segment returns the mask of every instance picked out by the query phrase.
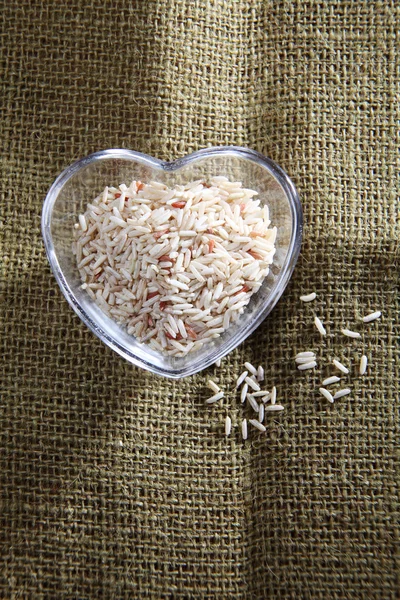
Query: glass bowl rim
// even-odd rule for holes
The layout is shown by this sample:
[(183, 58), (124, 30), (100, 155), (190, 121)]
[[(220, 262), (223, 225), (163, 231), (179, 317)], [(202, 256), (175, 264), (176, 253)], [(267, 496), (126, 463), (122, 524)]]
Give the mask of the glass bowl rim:
[[(115, 148), (98, 151), (76, 161), (63, 170), (54, 181), (46, 195), (43, 205), (41, 223), (42, 235), (48, 260), (52, 271), (63, 294), (70, 305), (90, 330), (108, 346), (134, 365), (168, 378), (177, 379), (195, 374), (206, 368), (230, 352), (251, 335), (271, 312), (283, 293), (289, 281), (297, 261), (301, 247), (303, 224), (303, 212), (298, 192), (294, 184), (283, 168), (269, 158), (254, 150), (239, 146), (228, 145), (205, 148), (171, 161), (165, 161), (134, 150)], [(61, 190), (67, 182), (79, 171), (92, 163), (106, 159), (118, 159), (135, 160), (146, 166), (166, 172), (174, 172), (198, 159), (210, 157), (214, 155), (229, 155), (236, 156), (249, 160), (266, 168), (276, 179), (284, 191), (290, 207), (292, 224), (291, 236), (285, 260), (278, 277), (278, 285), (275, 285), (265, 301), (262, 309), (249, 327), (245, 329), (245, 335), (239, 335), (244, 331), (239, 328), (238, 332), (222, 347), (210, 353), (210, 357), (199, 366), (175, 369), (160, 368), (134, 354), (107, 333), (90, 317), (77, 299), (74, 292), (70, 287), (60, 266), (55, 249), (51, 232), (51, 224), (54, 205)]]

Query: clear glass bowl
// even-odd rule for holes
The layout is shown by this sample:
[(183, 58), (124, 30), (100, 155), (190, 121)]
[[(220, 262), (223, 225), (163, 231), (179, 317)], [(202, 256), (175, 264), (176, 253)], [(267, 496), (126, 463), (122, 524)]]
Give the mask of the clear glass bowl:
[[(252, 150), (233, 146), (224, 146), (204, 149), (172, 162), (164, 162), (141, 153), (122, 149), (111, 149), (95, 153), (76, 162), (60, 174), (51, 187), (44, 202), (42, 217), (42, 233), (49, 262), (60, 288), (70, 305), (88, 327), (106, 344), (130, 362), (154, 373), (172, 378), (179, 378), (191, 375), (207, 367), (230, 352), (250, 335), (271, 311), (283, 292), (290, 278), (300, 251), (302, 232), (302, 210), (297, 191), (292, 182), (283, 170), (271, 160)], [(172, 357), (158, 353), (128, 334), (125, 328), (106, 316), (85, 291), (80, 288), (81, 282), (72, 249), (73, 227), (80, 213), (85, 211), (87, 204), (107, 186), (117, 186), (122, 183), (129, 184), (133, 179), (145, 182), (156, 180), (170, 185), (179, 184), (199, 179), (206, 179), (217, 175), (224, 175), (231, 179), (243, 182), (244, 186), (258, 191), (260, 200), (269, 205), (271, 225), (277, 227), (276, 253), (269, 275), (237, 321), (220, 337), (204, 345), (202, 349), (183, 357)]]

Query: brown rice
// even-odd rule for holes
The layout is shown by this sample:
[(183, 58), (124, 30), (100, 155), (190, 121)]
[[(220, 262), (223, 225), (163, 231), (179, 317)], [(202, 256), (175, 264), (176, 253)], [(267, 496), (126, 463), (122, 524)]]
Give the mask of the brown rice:
[[(170, 188), (159, 182), (142, 183), (134, 180), (129, 187), (123, 184), (118, 188), (108, 187), (88, 205), (85, 213), (78, 218), (73, 249), (81, 278), (87, 292), (108, 316), (127, 327), (127, 331), (140, 342), (145, 342), (154, 350), (177, 356), (198, 350), (206, 343), (219, 336), (243, 313), (252, 295), (259, 290), (272, 262), (275, 251), (276, 228), (270, 228), (269, 209), (255, 199), (256, 192), (242, 187), (241, 182), (231, 182), (225, 177), (214, 177), (208, 182), (196, 181)], [(257, 369), (251, 365), (250, 372), (257, 376)]]

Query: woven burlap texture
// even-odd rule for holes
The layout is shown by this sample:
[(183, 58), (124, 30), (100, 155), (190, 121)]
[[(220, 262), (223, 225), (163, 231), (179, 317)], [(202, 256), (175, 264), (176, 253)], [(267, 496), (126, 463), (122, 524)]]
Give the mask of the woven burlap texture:
[[(397, 450), (399, 435), (399, 223), (398, 178), (399, 4), (394, 1), (131, 0), (1, 1), (1, 201), (0, 224), (1, 267), (0, 540), (0, 597), (10, 599), (195, 599), (395, 599), (398, 591), (399, 507)], [(303, 201), (305, 223), (303, 250), (289, 287), (271, 315), (250, 339), (224, 360), (222, 366), (177, 382), (164, 380), (132, 366), (104, 346), (70, 310), (49, 269), (39, 229), (44, 196), (58, 173), (74, 160), (103, 148), (124, 147), (171, 159), (207, 145), (239, 144), (261, 151), (281, 164), (294, 179)], [(276, 385), (285, 413), (268, 418), (265, 436), (253, 431), (245, 444), (238, 433), (243, 410), (232, 388), (245, 360), (266, 366), (266, 386)], [(351, 394), (330, 406), (317, 394), (321, 379), (332, 373), (329, 362), (336, 357), (351, 365)], [(318, 352), (318, 371), (306, 374), (296, 372), (292, 356), (306, 348)], [(228, 391), (222, 403), (206, 407), (205, 381), (210, 375)], [(382, 308), (382, 320), (362, 327), (360, 315)], [(347, 340), (339, 332), (346, 325), (363, 331), (362, 341)], [(364, 351), (371, 361), (365, 378), (357, 377), (357, 362)], [(322, 340), (312, 323), (315, 312), (323, 318), (329, 334)], [(299, 295), (315, 290), (319, 296), (313, 306), (300, 303)], [(224, 437), (224, 418), (229, 412), (234, 425), (230, 439)]]

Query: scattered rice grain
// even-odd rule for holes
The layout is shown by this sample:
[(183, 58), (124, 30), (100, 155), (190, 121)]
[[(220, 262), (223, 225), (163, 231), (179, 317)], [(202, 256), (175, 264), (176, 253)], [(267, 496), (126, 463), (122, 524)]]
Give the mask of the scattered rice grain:
[(300, 300), (304, 302), (310, 302), (316, 299), (316, 293), (314, 292), (307, 295), (300, 296)]
[(244, 365), (247, 370), (253, 375), (256, 376), (257, 374), (257, 370), (251, 363), (247, 362), (245, 362)]
[(274, 385), (271, 391), (271, 395), (270, 399), (271, 401), (271, 405), (275, 405), (276, 403), (277, 391), (275, 386)]
[(313, 361), (316, 357), (314, 356), (312, 357), (304, 357), (296, 358), (295, 361), (297, 365), (302, 364), (306, 364)]
[(341, 362), (336, 359), (333, 359), (332, 363), (333, 361), (334, 366), (344, 373), (347, 374), (349, 373), (349, 369), (344, 366)]
[(217, 394), (221, 391), (219, 387), (215, 382), (210, 379), (209, 379), (207, 383), (207, 385), (211, 391), (212, 391)]
[(244, 383), (244, 384), (241, 391), (241, 402), (244, 403), (247, 395), (248, 390), (248, 386), (247, 383)]
[(252, 396), (256, 398), (258, 397), (263, 398), (268, 397), (270, 396), (270, 392), (266, 390), (261, 390), (259, 391), (254, 391), (252, 392)]
[(337, 392), (336, 393), (333, 398), (334, 398), (334, 400), (338, 399), (342, 397), (351, 393), (351, 390), (348, 388), (343, 388), (345, 389), (340, 390)]
[(260, 431), (263, 432), (267, 431), (266, 430), (266, 427), (256, 419), (249, 419), (249, 423), (251, 424)]
[(360, 360), (360, 362), (359, 371), (360, 375), (364, 375), (366, 371), (368, 363), (368, 359), (366, 355), (363, 355)]
[(248, 371), (246, 370), (239, 376), (236, 382), (236, 388), (238, 388), (242, 383), (244, 381), (248, 374)]
[(267, 405), (265, 406), (265, 410), (266, 412), (283, 411), (284, 409), (285, 408), (281, 405), (279, 404), (276, 404), (272, 405)]
[(357, 332), (352, 331), (348, 329), (343, 329), (340, 331), (346, 336), (355, 339), (361, 338), (361, 334)]
[(214, 395), (208, 398), (206, 401), (207, 404), (211, 404), (216, 402), (224, 397), (224, 393), (222, 390)]
[(247, 394), (247, 399), (250, 405), (256, 413), (257, 412), (259, 411), (259, 406), (257, 402), (254, 397), (250, 394)]
[(247, 423), (247, 419), (243, 419), (242, 422), (242, 436), (243, 440), (246, 440), (248, 436)]
[(319, 392), (331, 403), (335, 402), (334, 401), (334, 399), (331, 393), (326, 389), (322, 387), (320, 389), (319, 387)]
[(316, 361), (312, 361), (304, 364), (300, 364), (297, 366), (298, 370), (300, 370), (301, 371), (315, 368), (317, 366), (317, 362)]
[(260, 387), (256, 381), (247, 376), (245, 379), (245, 381), (249, 387), (250, 386), (253, 390), (257, 391), (260, 391)]
[(364, 323), (369, 323), (376, 320), (380, 318), (382, 314), (381, 311), (376, 311), (374, 312), (369, 314), (363, 317), (363, 319), (362, 319)]
[(306, 358), (313, 358), (315, 357), (315, 353), (311, 351), (306, 351), (298, 353), (295, 357), (295, 359)]
[(332, 376), (327, 378), (321, 383), (325, 386), (330, 385), (336, 383), (340, 381), (340, 378), (336, 376)]
[(325, 336), (327, 332), (326, 331), (325, 327), (324, 327), (322, 322), (316, 315), (314, 318), (314, 322), (318, 330), (321, 335)]

